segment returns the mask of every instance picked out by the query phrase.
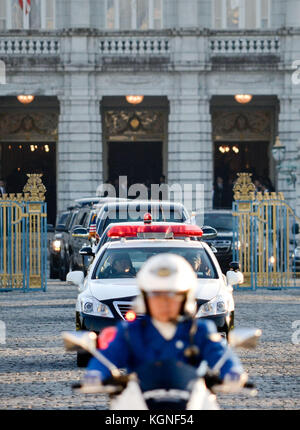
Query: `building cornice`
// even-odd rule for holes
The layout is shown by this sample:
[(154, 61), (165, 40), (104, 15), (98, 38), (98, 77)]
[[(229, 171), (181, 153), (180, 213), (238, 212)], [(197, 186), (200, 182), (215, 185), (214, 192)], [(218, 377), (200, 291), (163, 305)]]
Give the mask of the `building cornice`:
[(43, 30), (9, 30), (0, 32), (0, 37), (73, 37), (71, 36), (78, 37), (80, 36), (85, 37), (180, 37), (184, 36), (196, 37), (194, 36), (203, 37), (228, 36), (236, 37), (259, 36), (296, 36), (300, 35), (300, 27), (283, 27), (276, 29), (265, 29), (261, 30), (257, 29), (249, 30), (216, 30), (205, 28), (173, 28), (161, 30), (149, 30), (145, 31), (135, 30), (120, 31), (112, 30), (102, 30), (94, 28), (70, 28), (47, 31)]

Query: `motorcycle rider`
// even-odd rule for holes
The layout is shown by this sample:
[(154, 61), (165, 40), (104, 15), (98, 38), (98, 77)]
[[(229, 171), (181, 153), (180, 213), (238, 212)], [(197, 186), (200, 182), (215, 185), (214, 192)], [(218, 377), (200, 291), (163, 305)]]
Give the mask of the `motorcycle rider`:
[[(115, 336), (110, 336), (111, 342), (105, 344), (105, 349), (101, 349), (101, 353), (119, 368), (125, 368), (129, 373), (135, 371), (141, 364), (173, 359), (198, 367), (204, 359), (211, 370), (218, 369), (218, 376), (229, 386), (238, 391), (248, 379), (237, 356), (232, 352), (228, 355), (227, 344), (217, 331), (213, 321), (193, 318), (196, 310), (195, 292), (197, 285), (197, 276), (189, 263), (181, 256), (166, 253), (153, 256), (148, 259), (137, 274), (137, 282), (141, 292), (135, 302), (135, 311), (146, 315), (129, 323), (124, 321), (118, 324), (115, 331)], [(93, 357), (88, 364), (85, 379), (87, 383), (97, 379), (104, 383), (111, 378), (111, 373), (105, 365)], [(102, 346), (106, 342), (99, 342)], [(225, 352), (227, 359), (223, 359)]]

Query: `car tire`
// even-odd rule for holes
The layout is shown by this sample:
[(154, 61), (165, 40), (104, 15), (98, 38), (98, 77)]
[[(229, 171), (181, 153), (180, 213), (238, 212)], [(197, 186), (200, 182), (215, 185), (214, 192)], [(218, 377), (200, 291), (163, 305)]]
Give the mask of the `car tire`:
[(59, 273), (59, 279), (62, 281), (66, 281), (66, 277), (68, 272), (68, 263), (66, 259), (67, 258), (64, 258), (64, 262), (60, 268)]
[(70, 254), (69, 259), (69, 272), (74, 271), (74, 265), (73, 264), (72, 257)]
[(50, 269), (49, 278), (52, 279), (57, 279), (59, 278), (59, 274), (57, 270), (55, 270), (50, 264)]

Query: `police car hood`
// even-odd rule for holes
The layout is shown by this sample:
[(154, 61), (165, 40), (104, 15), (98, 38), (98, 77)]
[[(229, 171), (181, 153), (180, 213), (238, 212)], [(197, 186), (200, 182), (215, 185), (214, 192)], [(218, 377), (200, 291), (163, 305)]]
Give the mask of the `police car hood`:
[(198, 279), (198, 284), (195, 295), (197, 299), (206, 300), (210, 300), (217, 296), (219, 293), (221, 288), (221, 284), (222, 280), (218, 279)]
[[(135, 279), (131, 278), (127, 279), (114, 279), (92, 280), (90, 282), (89, 287), (93, 297), (100, 301), (118, 298), (135, 296), (139, 294), (139, 289)], [(199, 279), (197, 288), (196, 293), (196, 298), (204, 300), (210, 300), (219, 294), (222, 280), (218, 279)]]
[(139, 294), (139, 289), (136, 282), (135, 278), (115, 279), (91, 280), (89, 286), (89, 287), (92, 294), (98, 301), (118, 298), (135, 296)]

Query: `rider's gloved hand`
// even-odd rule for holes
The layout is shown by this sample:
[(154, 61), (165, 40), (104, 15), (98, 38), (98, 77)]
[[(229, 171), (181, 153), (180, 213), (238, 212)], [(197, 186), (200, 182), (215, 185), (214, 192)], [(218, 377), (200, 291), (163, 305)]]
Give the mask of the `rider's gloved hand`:
[(93, 386), (101, 385), (102, 383), (101, 372), (97, 370), (87, 370), (82, 381), (83, 386), (84, 385)]
[(233, 369), (231, 369), (225, 376), (223, 382), (224, 386), (225, 385), (229, 392), (236, 392), (240, 391), (247, 381), (248, 377), (246, 373), (245, 372), (241, 372), (237, 370)]
[(121, 375), (107, 378), (103, 383), (105, 385), (111, 385), (120, 386), (124, 388), (126, 388), (127, 385), (129, 380), (129, 375), (125, 374), (126, 375)]

